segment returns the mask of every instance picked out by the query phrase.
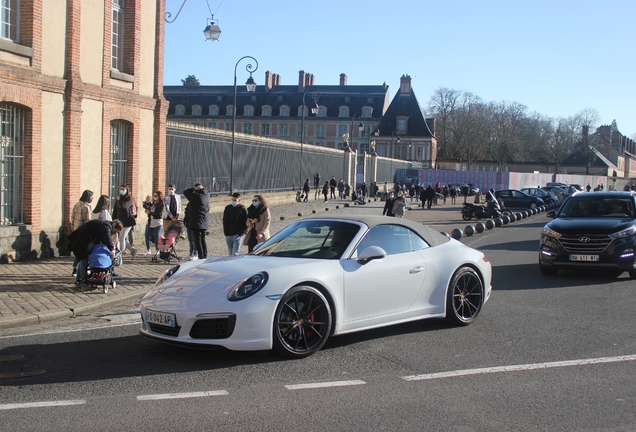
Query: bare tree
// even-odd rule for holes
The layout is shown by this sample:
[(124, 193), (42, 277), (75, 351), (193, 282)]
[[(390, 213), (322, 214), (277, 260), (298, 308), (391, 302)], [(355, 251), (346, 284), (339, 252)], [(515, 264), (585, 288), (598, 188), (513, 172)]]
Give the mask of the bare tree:
[(440, 157), (452, 157), (454, 152), (450, 147), (450, 118), (453, 112), (456, 108), (457, 101), (461, 94), (460, 91), (449, 89), (444, 87), (440, 87), (434, 92), (429, 101), (428, 111), (436, 118), (436, 124), (439, 153)]
[(579, 149), (585, 161), (586, 169), (586, 174), (589, 175), (591, 166), (595, 156), (594, 150), (591, 145), (590, 140), (590, 130), (594, 131), (599, 121), (599, 115), (596, 110), (588, 108), (576, 114), (575, 117), (580, 129)]
[(522, 129), (524, 120), (526, 116), (525, 112), (527, 108), (523, 105), (516, 102), (501, 102), (499, 103), (488, 103), (487, 108), (489, 122), (485, 125), (488, 129), (487, 137), (488, 135), (487, 149), (490, 156), (497, 163), (499, 171), (501, 171), (505, 162), (511, 162), (516, 160), (521, 153), (522, 143)]
[(453, 111), (449, 121), (451, 136), (450, 143), (455, 152), (454, 156), (466, 160), (469, 171), (475, 160), (483, 157), (486, 138), (482, 124), (486, 116), (486, 111), (485, 106), (480, 98), (468, 92), (463, 92), (457, 101), (457, 108)]

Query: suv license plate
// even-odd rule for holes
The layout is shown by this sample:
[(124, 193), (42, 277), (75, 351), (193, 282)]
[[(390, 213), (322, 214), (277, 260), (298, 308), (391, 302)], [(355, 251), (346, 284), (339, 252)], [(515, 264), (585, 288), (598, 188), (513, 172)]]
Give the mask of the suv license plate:
[(150, 310), (146, 310), (146, 318), (149, 323), (151, 323), (169, 327), (176, 327), (176, 321), (175, 314), (159, 312)]
[(573, 254), (569, 256), (571, 262), (572, 261), (599, 261), (599, 256), (597, 255), (575, 255)]

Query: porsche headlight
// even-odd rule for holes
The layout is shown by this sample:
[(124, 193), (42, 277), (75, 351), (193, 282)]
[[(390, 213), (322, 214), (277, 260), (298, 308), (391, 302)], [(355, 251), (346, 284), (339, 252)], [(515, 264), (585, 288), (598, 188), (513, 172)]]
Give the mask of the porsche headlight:
[(163, 275), (156, 280), (154, 287), (155, 287), (161, 284), (167, 280), (172, 276), (179, 270), (180, 266), (181, 265), (176, 265), (165, 271)]
[(611, 234), (610, 237), (614, 239), (619, 239), (636, 235), (636, 226), (632, 226), (628, 228), (619, 232)]
[(239, 301), (249, 297), (257, 292), (265, 286), (268, 280), (268, 274), (265, 272), (261, 272), (241, 281), (232, 288), (227, 297), (229, 301)]
[(560, 238), (562, 235), (559, 233), (547, 227), (547, 224), (543, 229), (543, 235), (554, 238)]

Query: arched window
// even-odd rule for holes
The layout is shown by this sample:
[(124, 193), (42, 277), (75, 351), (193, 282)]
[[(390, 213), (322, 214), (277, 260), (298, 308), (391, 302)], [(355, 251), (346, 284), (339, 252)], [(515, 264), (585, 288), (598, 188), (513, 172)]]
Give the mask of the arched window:
[[(109, 193), (111, 197), (117, 197), (119, 190), (119, 186), (123, 184), (127, 184), (127, 172), (128, 152), (131, 127), (130, 123), (120, 120), (113, 120), (110, 125), (111, 130), (109, 176)], [(116, 200), (112, 199), (111, 206), (114, 206)]]
[(210, 105), (209, 108), (209, 115), (212, 116), (218, 116), (219, 114), (219, 107), (216, 105)]
[(185, 106), (181, 105), (176, 105), (175, 108), (175, 115), (185, 115)]
[(226, 108), (226, 115), (228, 116), (232, 116), (234, 111), (232, 105), (227, 105)]
[(346, 106), (341, 106), (339, 109), (339, 117), (349, 117), (349, 108)]
[(199, 105), (193, 105), (192, 110), (192, 115), (195, 116), (200, 116), (202, 112), (202, 107)]
[(6, 103), (0, 103), (0, 180), (1, 184), (0, 193), (0, 226), (23, 223), (24, 205), (23, 201), (24, 193), (24, 183), (23, 178), (25, 174), (24, 165), (25, 142), (24, 141), (26, 112), (18, 106)]
[(308, 114), (307, 106), (299, 106), (298, 109), (298, 117), (302, 117), (303, 116), (303, 112), (304, 110), (304, 114), (306, 118)]
[(262, 116), (271, 116), (272, 110), (270, 106), (266, 105), (262, 107)]
[(317, 112), (317, 117), (326, 117), (327, 109), (325, 106), (319, 106), (318, 113)]
[(283, 117), (286, 117), (290, 115), (290, 109), (288, 106), (284, 105), (280, 107), (280, 113), (279, 115)]
[(373, 108), (369, 106), (366, 106), (362, 108), (362, 117), (365, 118), (371, 118), (372, 116)]
[(244, 108), (244, 116), (253, 116), (254, 114), (254, 110), (253, 106), (249, 105), (246, 105)]

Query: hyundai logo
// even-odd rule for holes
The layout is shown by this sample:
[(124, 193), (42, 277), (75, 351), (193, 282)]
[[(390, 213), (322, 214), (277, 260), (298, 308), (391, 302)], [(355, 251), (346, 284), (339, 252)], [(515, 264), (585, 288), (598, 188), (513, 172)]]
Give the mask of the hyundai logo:
[(577, 240), (579, 240), (579, 242), (583, 243), (587, 243), (591, 241), (592, 240), (588, 237), (581, 237)]

